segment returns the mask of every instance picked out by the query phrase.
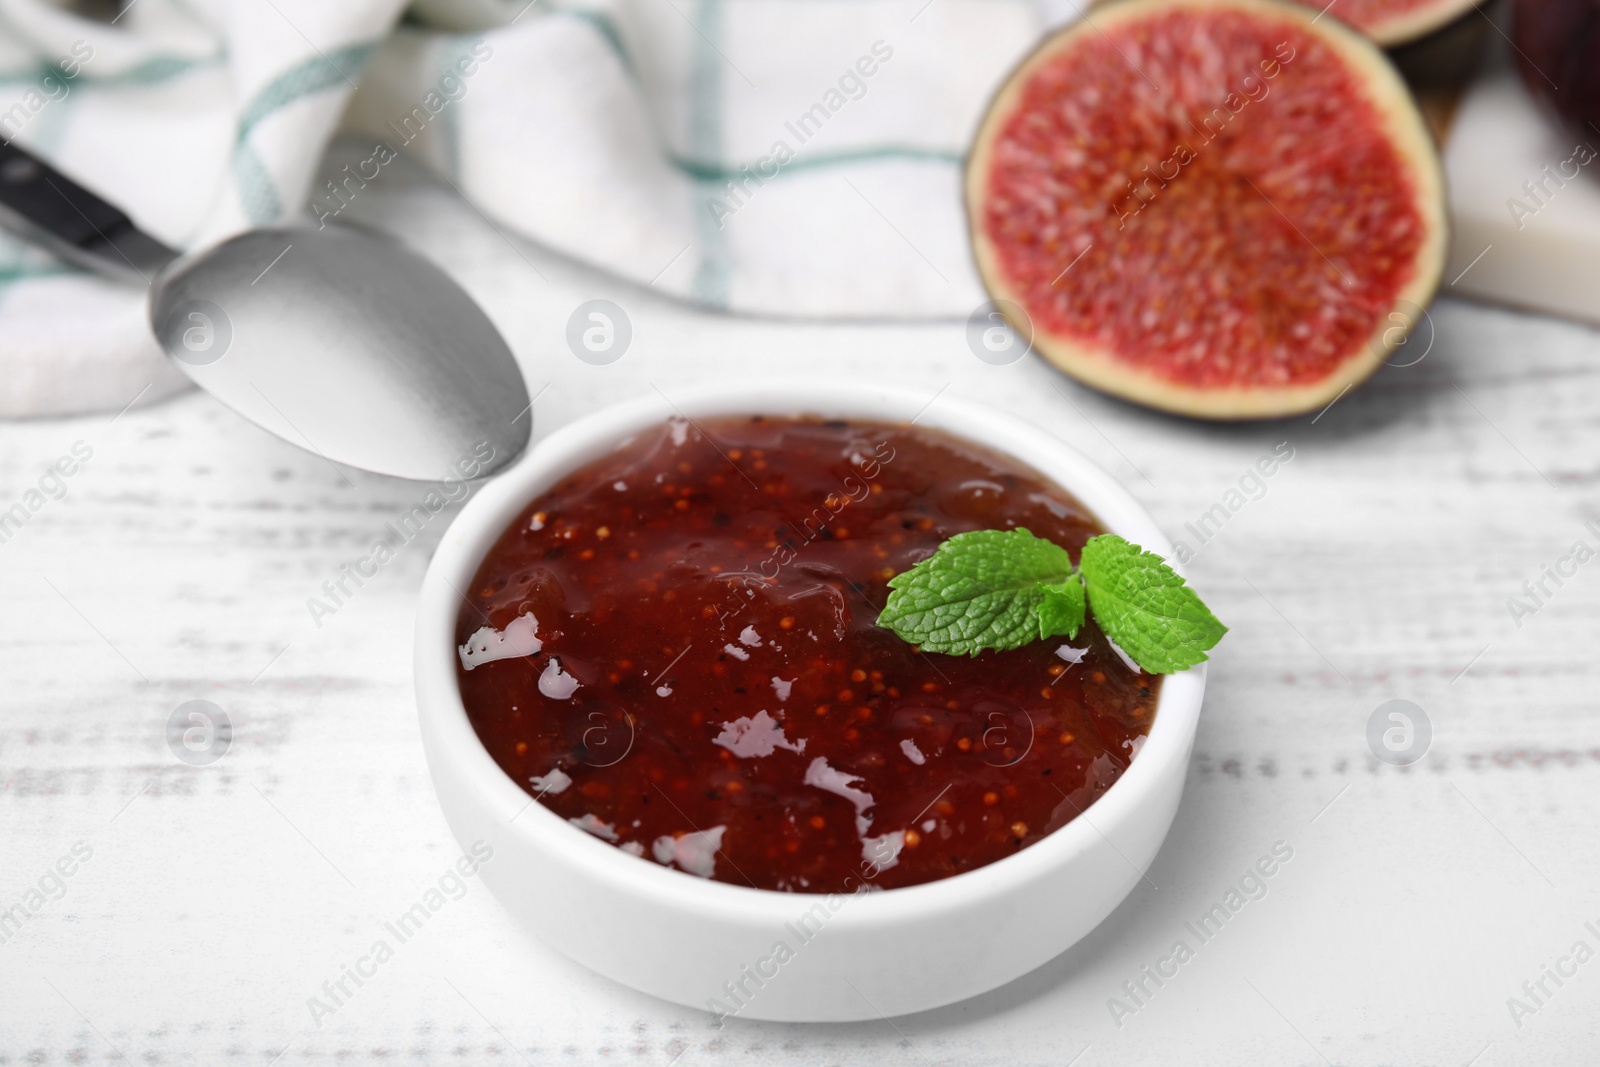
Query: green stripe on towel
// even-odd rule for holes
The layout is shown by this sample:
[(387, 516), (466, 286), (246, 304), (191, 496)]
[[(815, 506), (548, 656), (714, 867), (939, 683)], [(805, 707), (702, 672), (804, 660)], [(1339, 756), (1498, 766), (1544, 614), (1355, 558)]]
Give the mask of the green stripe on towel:
[(357, 76), (376, 46), (375, 41), (343, 47), (327, 54), (309, 57), (272, 80), (245, 106), (240, 115), (232, 166), (242, 205), (252, 224), (263, 225), (277, 220), (285, 214), (282, 200), (261, 158), (247, 142), (254, 128), (276, 112), (301, 99), (338, 86), (345, 86)]
[[(692, 154), (700, 158), (720, 159), (722, 155), (722, 88), (725, 60), (714, 43), (722, 37), (722, 0), (700, 0), (692, 44), (690, 140)], [(692, 209), (701, 246), (701, 256), (691, 289), (693, 299), (724, 309), (728, 302), (729, 273), (728, 250), (719, 224), (710, 211), (709, 201), (721, 191), (716, 181), (700, 179), (696, 191), (696, 202)]]
[(567, 16), (587, 23), (598, 32), (616, 56), (619, 62), (628, 73), (636, 77), (636, 68), (615, 24), (609, 16), (596, 11), (576, 9), (559, 9), (551, 13)]
[(257, 93), (240, 114), (238, 140), (242, 142), (259, 123), (283, 107), (305, 97), (352, 80), (357, 76), (374, 49), (377, 41), (343, 47), (327, 54), (310, 57), (281, 74)]
[[(830, 168), (835, 166), (894, 161), (931, 162), (942, 164), (962, 164), (964, 156), (957, 152), (908, 146), (880, 146), (827, 153), (804, 154), (799, 152), (792, 161), (784, 165), (771, 177), (763, 177), (762, 182), (774, 180), (792, 172)], [(754, 162), (736, 166), (713, 163), (669, 154), (669, 161), (678, 169), (695, 180), (720, 183), (740, 177), (742, 172), (757, 166)]]

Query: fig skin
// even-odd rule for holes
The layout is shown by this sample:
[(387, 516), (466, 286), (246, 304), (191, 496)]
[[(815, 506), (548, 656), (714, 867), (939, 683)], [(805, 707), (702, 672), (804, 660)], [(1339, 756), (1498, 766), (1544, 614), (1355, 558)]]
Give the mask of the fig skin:
[(1436, 0), (1436, 2), (1413, 12), (1402, 14), (1385, 23), (1367, 28), (1357, 27), (1357, 31), (1365, 34), (1382, 48), (1397, 56), (1406, 51), (1428, 52), (1430, 44), (1437, 45), (1438, 38), (1448, 38), (1465, 23), (1481, 21), (1482, 17), (1478, 12), (1479, 5), (1488, 0)]
[[(1477, 9), (1493, 0), (1434, 0), (1418, 10), (1400, 13), (1382, 24), (1366, 27), (1338, 19), (1390, 53), (1399, 64), (1409, 51), (1422, 53), (1424, 63), (1431, 68), (1439, 65), (1440, 57), (1430, 53), (1458, 51), (1458, 44), (1447, 44), (1441, 50), (1436, 39), (1453, 37), (1463, 24), (1478, 21)], [(1333, 17), (1339, 18), (1337, 5), (1324, 0), (1293, 0), (1318, 11), (1318, 17), (1333, 11)], [(1090, 7), (1098, 8), (1119, 0), (1091, 0)], [(1457, 56), (1446, 54), (1445, 60), (1455, 64)]]
[(1600, 48), (1600, 0), (1514, 0), (1512, 38), (1518, 52), (1517, 63), (1523, 81), (1535, 96), (1545, 101), (1571, 132), (1589, 142), (1600, 137)]

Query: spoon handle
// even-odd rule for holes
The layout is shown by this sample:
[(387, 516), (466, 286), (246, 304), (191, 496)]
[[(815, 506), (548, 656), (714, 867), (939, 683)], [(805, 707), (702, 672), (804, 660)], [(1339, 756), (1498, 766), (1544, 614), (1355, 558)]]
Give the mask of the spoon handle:
[(140, 231), (123, 212), (14, 144), (0, 142), (0, 224), (31, 240), (73, 264), (120, 280), (149, 283), (178, 253)]

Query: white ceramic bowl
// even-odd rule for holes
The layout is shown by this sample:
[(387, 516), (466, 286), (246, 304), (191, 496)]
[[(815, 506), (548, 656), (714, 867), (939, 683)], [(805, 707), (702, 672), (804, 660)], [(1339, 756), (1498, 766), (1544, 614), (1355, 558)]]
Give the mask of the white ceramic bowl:
[(739, 1017), (797, 1021), (867, 1020), (929, 1009), (989, 991), (1047, 962), (1088, 933), (1129, 893), (1153, 859), (1176, 813), (1196, 730), (1205, 681), (1204, 666), (1165, 679), (1149, 737), (1126, 773), (1082, 815), (1043, 840), (989, 866), (923, 885), (845, 896), (797, 895), (710, 881), (635, 858), (575, 827), (535, 802), (495, 764), (468, 722), (457, 686), (455, 626), (463, 595), (490, 546), (528, 503), (570, 471), (608, 452), (628, 436), (680, 412), (689, 417), (761, 413), (908, 421), (960, 435), (1022, 460), (1078, 497), (1107, 529), (1170, 558), (1172, 547), (1143, 508), (1114, 479), (1059, 439), (1006, 411), (940, 398), (889, 387), (759, 381), (673, 390), (670, 403), (658, 396), (608, 407), (553, 433), (480, 491), (450, 527), (426, 574), (418, 607), (415, 656), (416, 688), (424, 746), (444, 814), (463, 847), (482, 839), (494, 849), (481, 875), (504, 905), (548, 944), (615, 981), (680, 1004), (715, 1011), (737, 1007)]

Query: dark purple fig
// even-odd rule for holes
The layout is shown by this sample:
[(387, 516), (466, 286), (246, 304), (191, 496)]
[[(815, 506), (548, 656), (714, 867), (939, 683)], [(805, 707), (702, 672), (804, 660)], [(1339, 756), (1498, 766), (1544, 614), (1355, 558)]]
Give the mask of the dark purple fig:
[(1518, 53), (1518, 65), (1524, 82), (1537, 95), (1547, 100), (1571, 131), (1587, 139), (1600, 139), (1600, 0), (1515, 0), (1512, 39)]

